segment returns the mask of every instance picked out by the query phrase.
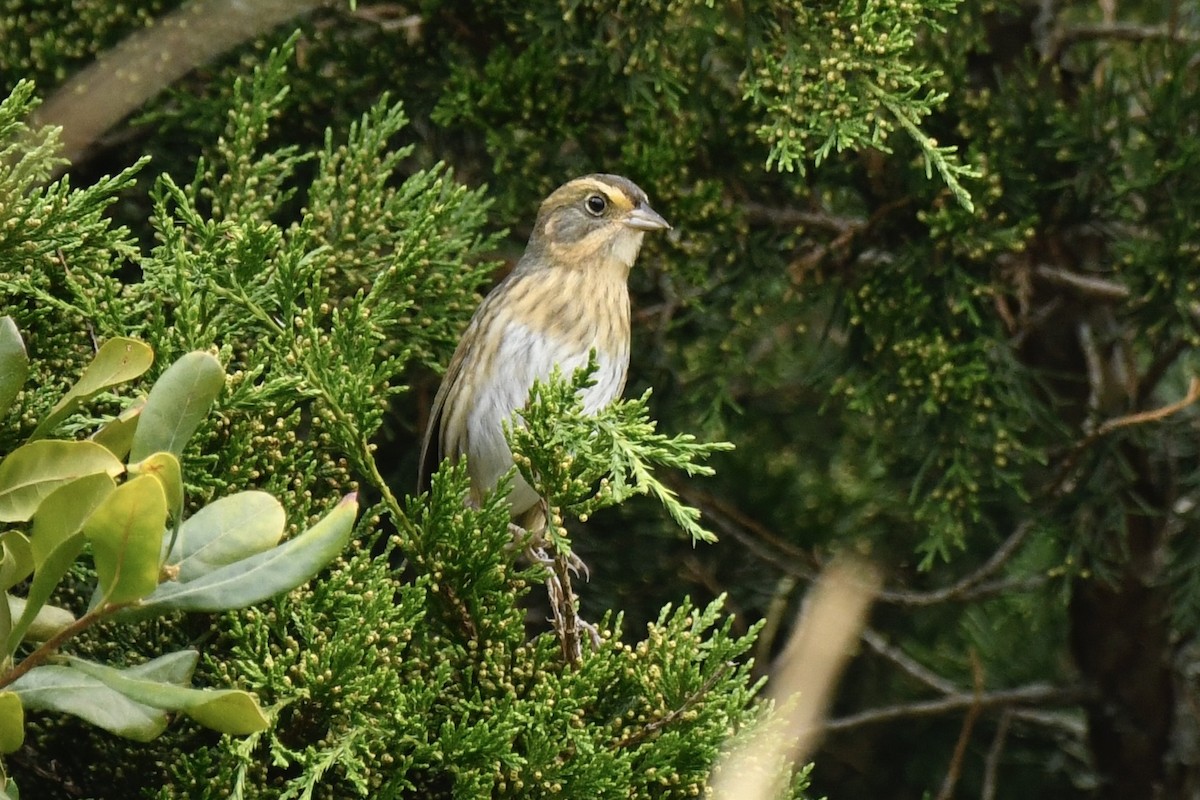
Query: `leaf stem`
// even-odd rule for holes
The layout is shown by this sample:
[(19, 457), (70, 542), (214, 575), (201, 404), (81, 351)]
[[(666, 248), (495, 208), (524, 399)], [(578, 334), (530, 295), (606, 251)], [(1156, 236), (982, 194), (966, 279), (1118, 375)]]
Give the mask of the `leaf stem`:
[(36, 667), (41, 665), (59, 650), (68, 640), (89, 628), (101, 620), (123, 609), (130, 604), (124, 603), (110, 604), (106, 603), (87, 613), (57, 633), (32, 652), (10, 671), (0, 677), (0, 690), (9, 685)]

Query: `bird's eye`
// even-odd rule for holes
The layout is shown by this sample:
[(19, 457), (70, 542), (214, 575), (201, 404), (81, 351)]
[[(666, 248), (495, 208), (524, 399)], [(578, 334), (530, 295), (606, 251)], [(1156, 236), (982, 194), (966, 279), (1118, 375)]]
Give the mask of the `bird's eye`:
[(597, 194), (593, 194), (586, 199), (585, 206), (588, 212), (595, 216), (600, 216), (606, 210), (608, 203), (604, 196)]

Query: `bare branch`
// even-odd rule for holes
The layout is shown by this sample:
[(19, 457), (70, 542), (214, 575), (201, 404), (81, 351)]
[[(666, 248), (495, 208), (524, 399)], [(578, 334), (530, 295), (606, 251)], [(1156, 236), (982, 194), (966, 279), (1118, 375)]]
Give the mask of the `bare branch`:
[(752, 201), (746, 201), (741, 204), (745, 211), (749, 222), (762, 222), (781, 227), (794, 227), (801, 226), (818, 228), (840, 234), (856, 230), (867, 224), (866, 218), (838, 216), (825, 211), (814, 211), (784, 207), (774, 207)]
[(926, 686), (948, 695), (956, 694), (961, 690), (955, 683), (932, 671), (908, 655), (901, 649), (887, 642), (881, 634), (870, 628), (865, 628), (861, 638), (873, 651), (898, 667), (904, 672)]
[[(1034, 523), (1030, 520), (1026, 520), (1017, 526), (1015, 530), (981, 567), (948, 587), (927, 592), (914, 592), (894, 590), (880, 592), (879, 601), (901, 605), (914, 606), (929, 606), (953, 600), (973, 599), (979, 595), (971, 590), (978, 590), (984, 580), (1004, 566), (1019, 549), (1032, 529)], [(1006, 582), (997, 585), (1006, 591), (1021, 583)]]
[[(753, 556), (783, 573), (806, 582), (814, 580), (820, 564), (813, 555), (793, 545), (741, 511), (685, 482), (669, 478), (665, 482), (690, 504), (701, 509), (705, 517), (718, 532), (736, 540)], [(897, 605), (923, 607), (948, 602), (965, 602), (1006, 593), (1031, 591), (1045, 584), (1049, 578), (1042, 576), (1020, 577), (987, 582), (987, 578), (1001, 568), (1017, 551), (1028, 534), (1032, 523), (1028, 522), (1019, 526), (983, 566), (948, 587), (926, 592), (898, 590), (883, 590), (877, 597), (881, 601)]]
[(777, 796), (791, 764), (803, 762), (815, 748), (824, 732), (824, 722), (839, 676), (852, 653), (879, 579), (877, 571), (870, 565), (843, 557), (830, 563), (804, 600), (798, 623), (775, 666), (768, 687), (768, 696), (777, 703), (778, 714), (761, 722), (732, 745), (718, 761), (711, 778), (712, 796), (721, 800), (764, 800)]
[(1095, 434), (1097, 438), (1106, 436), (1116, 430), (1124, 427), (1158, 421), (1179, 412), (1196, 402), (1200, 397), (1200, 378), (1193, 376), (1190, 381), (1188, 390), (1184, 398), (1176, 402), (1151, 410), (1109, 419), (1099, 426)]
[(1085, 698), (1086, 694), (1081, 687), (1063, 687), (1044, 684), (1032, 684), (1024, 687), (988, 692), (978, 696), (972, 692), (960, 692), (937, 699), (904, 703), (872, 709), (829, 721), (825, 726), (827, 732), (842, 732), (865, 726), (903, 719), (938, 716), (966, 709), (977, 703), (981, 710), (1017, 706), (1072, 705)]
[(1037, 264), (1033, 270), (1036, 275), (1048, 283), (1072, 290), (1079, 294), (1095, 299), (1113, 302), (1129, 299), (1131, 293), (1129, 288), (1122, 284), (1047, 264)]
[[(961, 773), (962, 765), (973, 730), (980, 713), (980, 708), (977, 702), (971, 705), (967, 710), (947, 773), (938, 796), (938, 800), (951, 800), (954, 795), (954, 790)], [(982, 666), (976, 653), (973, 651), (969, 654), (972, 668), (974, 694), (977, 699), (982, 693), (984, 680)]]
[(994, 736), (985, 761), (985, 770), (983, 784), (981, 791), (980, 800), (995, 800), (997, 777), (1000, 759), (1003, 753), (1008, 730), (1013, 716), (1012, 710), (1007, 710), (1002, 713)]
[(79, 161), (100, 136), (180, 77), (243, 42), (324, 4), (328, 0), (259, 0), (250, 3), (239, 0), (195, 0), (158, 19), (150, 27), (137, 31), (98, 57), (94, 63), (74, 75), (35, 112), (33, 124), (62, 126), (63, 155), (72, 162)]
[(713, 672), (697, 690), (684, 699), (680, 705), (662, 717), (651, 721), (635, 732), (621, 739), (613, 746), (614, 750), (620, 750), (628, 746), (643, 741), (657, 731), (664, 728), (680, 718), (691, 708), (708, 694), (716, 684), (729, 670), (732, 666), (732, 662), (725, 662), (717, 667)]
[(1149, 41), (1168, 41), (1176, 43), (1200, 43), (1200, 32), (1177, 28), (1167, 25), (1146, 25), (1128, 22), (1108, 22), (1091, 24), (1085, 23), (1072, 25), (1061, 30), (1058, 37), (1062, 47), (1088, 41), (1107, 40), (1139, 43)]

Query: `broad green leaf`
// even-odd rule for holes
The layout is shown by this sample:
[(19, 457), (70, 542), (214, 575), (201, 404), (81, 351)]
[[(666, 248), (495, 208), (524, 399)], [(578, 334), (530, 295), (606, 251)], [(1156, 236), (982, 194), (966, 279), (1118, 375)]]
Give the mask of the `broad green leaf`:
[(157, 452), (164, 451), (180, 456), (186, 443), (208, 413), (212, 403), (224, 386), (225, 374), (218, 360), (210, 354), (198, 351), (186, 354), (169, 367), (152, 387), (135, 431), (129, 457), (132, 462), (140, 461)]
[(311, 578), (326, 564), (340, 553), (350, 539), (357, 513), (356, 494), (346, 495), (337, 507), (311, 528), (279, 546), (237, 562), (213, 570), (190, 582), (169, 581), (160, 584), (156, 590), (140, 604), (139, 609), (158, 611), (174, 610), (213, 611), (243, 608), (300, 586)]
[(139, 398), (129, 405), (116, 417), (110, 420), (91, 436), (90, 440), (103, 446), (119, 459), (124, 459), (130, 451), (141, 413), (145, 405), (145, 398)]
[(91, 676), (69, 667), (57, 665), (43, 665), (33, 669), (12, 683), (8, 688), (17, 694), (27, 710), (47, 710), (74, 715), (116, 735), (142, 742), (152, 741), (167, 728), (167, 713), (161, 709), (136, 702)]
[(267, 492), (247, 491), (221, 498), (204, 507), (186, 520), (172, 549), (164, 562), (179, 569), (177, 581), (187, 583), (213, 571), (274, 547), (282, 537), (286, 523), (286, 515), (280, 503)]
[(10, 655), (25, 636), (26, 629), (32, 627), (40, 616), (40, 610), (81, 551), (84, 541), (81, 531), (83, 523), (104, 498), (115, 489), (116, 484), (108, 475), (101, 473), (84, 477), (58, 488), (45, 499), (33, 519), (30, 541), (34, 564), (34, 574), (26, 598), (26, 607), (14, 625), (9, 645)]
[(252, 695), (240, 690), (197, 689), (131, 676), (125, 671), (71, 657), (69, 661), (71, 667), (99, 680), (137, 702), (171, 711), (181, 711), (204, 726), (231, 735), (244, 735), (264, 730), (268, 725), (268, 721)]
[(178, 458), (167, 452), (158, 452), (139, 462), (129, 465), (130, 474), (147, 474), (156, 477), (162, 484), (166, 497), (170, 514), (175, 523), (176, 532), (180, 528), (184, 501), (184, 487), (181, 468)]
[(6, 591), (4, 594), (4, 601), (0, 603), (0, 654), (7, 656), (10, 650), (15, 650), (15, 644), (11, 648), (9, 644), (15, 640), (12, 635), (13, 625), (13, 618), (11, 606), (8, 600), (9, 596)]
[(154, 354), (149, 345), (134, 339), (119, 337), (106, 341), (99, 349), (80, 379), (60, 400), (36, 428), (30, 439), (40, 438), (50, 431), (60, 422), (101, 391), (131, 380), (143, 374), (153, 362)]
[(170, 508), (173, 513), (177, 510), (181, 512), (184, 499), (184, 491), (181, 468), (178, 458), (170, 452), (159, 452), (129, 466), (130, 474), (141, 475), (153, 475), (161, 482)]
[(264, 730), (269, 727), (269, 722), (253, 695), (241, 690), (175, 690), (178, 691), (203, 691), (207, 696), (203, 702), (196, 702), (184, 709), (185, 713), (196, 722), (212, 730), (231, 735), (247, 735)]
[(41, 569), (47, 559), (71, 537), (80, 532), (85, 521), (100, 504), (116, 487), (115, 481), (107, 474), (99, 473), (81, 478), (61, 486), (45, 498), (33, 519), (30, 538), (35, 570)]
[(168, 683), (184, 686), (190, 685), (199, 657), (199, 651), (189, 649), (169, 653), (138, 665), (126, 668), (122, 671), (130, 677), (163, 683)]
[(46, 641), (76, 621), (72, 613), (57, 606), (43, 604), (33, 612), (26, 598), (8, 595), (8, 603), (11, 615), (23, 621), (27, 614), (31, 619), (27, 625), (14, 625), (12, 651), (23, 637), (33, 641)]
[(124, 466), (110, 451), (95, 442), (42, 440), (21, 446), (8, 455), (0, 464), (0, 521), (25, 521), (31, 518), (48, 495), (61, 486), (88, 475), (105, 474), (114, 477), (124, 472)]
[(100, 590), (105, 601), (112, 603), (133, 602), (151, 593), (158, 584), (159, 558), (167, 515), (167, 500), (161, 484), (154, 476), (141, 475), (118, 487), (105, 498), (83, 525), (83, 534), (92, 543)]
[(33, 571), (34, 561), (29, 540), (23, 533), (13, 530), (0, 534), (0, 591), (5, 591), (23, 580)]
[[(4, 599), (0, 601), (0, 655), (6, 655), (16, 647), (9, 644), (13, 641), (13, 615), (8, 599), (7, 590), (24, 579), (32, 569), (33, 559), (28, 539), (18, 531), (8, 531), (0, 535), (0, 591), (5, 593)], [(0, 658), (0, 663), (4, 663), (5, 658)]]
[[(5, 595), (0, 604), (0, 654), (6, 655), (10, 650), (10, 643), (13, 639), (13, 615), (8, 598), (7, 590), (24, 579), (32, 568), (33, 560), (28, 540), (23, 534), (17, 531), (8, 531), (0, 535), (0, 589)], [(0, 657), (0, 663), (4, 663), (4, 659)]]
[(1, 691), (0, 696), (0, 754), (6, 754), (14, 752), (20, 748), (23, 742), (24, 734), (24, 712), (20, 697), (14, 691)]
[(8, 410), (23, 386), (28, 375), (28, 356), (20, 333), (13, 319), (9, 316), (0, 317), (0, 416), (4, 415)]

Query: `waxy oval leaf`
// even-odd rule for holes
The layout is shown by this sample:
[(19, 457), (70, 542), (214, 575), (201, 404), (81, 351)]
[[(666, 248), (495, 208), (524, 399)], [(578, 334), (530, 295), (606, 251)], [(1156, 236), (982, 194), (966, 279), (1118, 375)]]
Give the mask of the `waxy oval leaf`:
[(13, 753), (22, 746), (24, 735), (24, 711), (20, 697), (14, 691), (2, 691), (0, 695), (0, 754)]
[(0, 317), (0, 416), (6, 413), (27, 379), (29, 366), (28, 358), (22, 337), (11, 316)]
[(84, 537), (80, 531), (85, 520), (107, 495), (116, 489), (116, 483), (108, 475), (102, 473), (82, 478), (59, 487), (46, 498), (34, 518), (30, 536), (30, 543), (34, 564), (34, 574), (27, 593), (25, 608), (14, 624), (9, 644), (10, 656), (29, 630), (31, 638), (36, 638), (33, 628), (37, 623), (44, 605), (83, 547)]
[[(49, 639), (74, 623), (76, 619), (72, 613), (57, 606), (43, 604), (33, 614), (29, 614), (31, 607), (25, 598), (8, 595), (8, 602), (11, 616), (16, 619), (31, 616), (30, 623), (22, 628), (19, 634), (14, 624), (12, 638), (17, 641), (22, 636), (32, 641), (43, 642)], [(15, 644), (9, 648), (15, 651)]]
[(181, 457), (185, 445), (208, 413), (213, 402), (224, 386), (225, 374), (220, 362), (210, 354), (197, 351), (183, 356), (170, 366), (155, 383), (150, 392), (135, 431), (129, 457), (132, 462), (140, 461), (157, 452), (164, 451)]
[(159, 560), (168, 510), (166, 497), (161, 482), (152, 475), (143, 475), (132, 479), (108, 494), (83, 525), (83, 534), (92, 543), (100, 592), (104, 601), (111, 603), (128, 603), (149, 595), (158, 584)]
[(149, 742), (159, 735), (167, 728), (167, 711), (136, 702), (91, 676), (66, 666), (44, 665), (33, 669), (10, 684), (9, 689), (19, 696), (26, 710), (47, 710), (74, 715), (114, 734), (140, 742)]
[(71, 657), (69, 661), (71, 667), (99, 680), (111, 688), (139, 703), (172, 711), (181, 711), (204, 726), (225, 734), (244, 735), (264, 730), (268, 725), (268, 721), (252, 695), (240, 690), (198, 689), (130, 676), (128, 672)]
[(139, 605), (140, 609), (156, 610), (216, 611), (243, 608), (296, 588), (309, 580), (326, 564), (340, 553), (351, 537), (358, 508), (355, 494), (350, 494), (313, 527), (284, 543), (269, 550), (213, 570), (192, 581), (169, 581), (163, 583)]
[(11, 530), (0, 534), (0, 591), (5, 591), (22, 581), (33, 571), (34, 561), (29, 540), (21, 531)]
[(124, 459), (129, 453), (142, 410), (145, 404), (145, 398), (138, 398), (123, 410), (115, 418), (111, 419), (92, 435), (89, 439), (103, 446), (111, 452), (119, 459)]
[(246, 491), (218, 499), (196, 512), (183, 523), (172, 551), (166, 556), (164, 563), (178, 568), (178, 582), (187, 583), (213, 571), (274, 547), (282, 537), (286, 523), (286, 515), (280, 503), (270, 494), (258, 491)]
[(124, 465), (108, 450), (95, 442), (42, 440), (21, 446), (8, 455), (0, 464), (0, 521), (26, 521), (32, 517), (44, 499), (60, 486), (89, 475), (104, 474), (115, 477), (124, 472)]
[(105, 342), (99, 349), (79, 380), (58, 402), (36, 428), (31, 438), (36, 439), (48, 433), (60, 422), (80, 407), (85, 402), (104, 390), (141, 376), (153, 363), (154, 354), (150, 346), (136, 339), (117, 337)]

